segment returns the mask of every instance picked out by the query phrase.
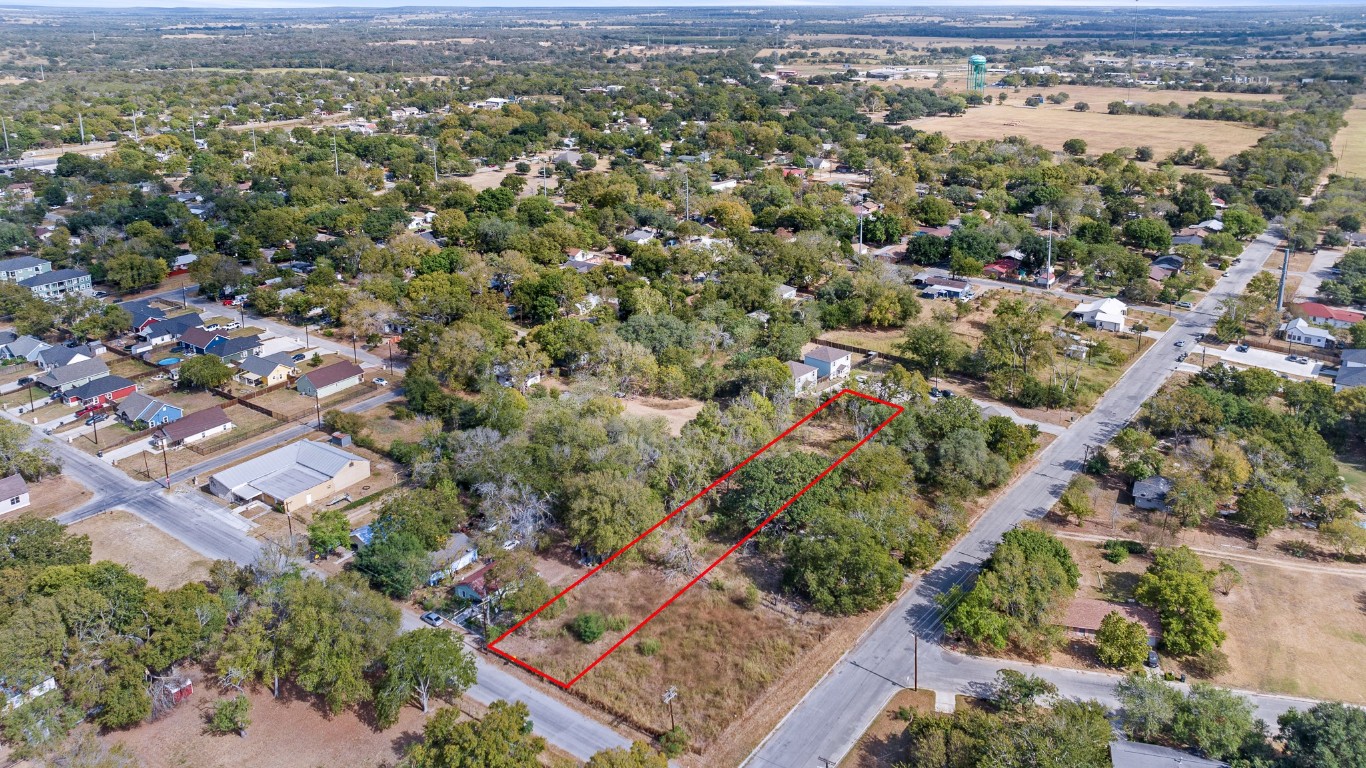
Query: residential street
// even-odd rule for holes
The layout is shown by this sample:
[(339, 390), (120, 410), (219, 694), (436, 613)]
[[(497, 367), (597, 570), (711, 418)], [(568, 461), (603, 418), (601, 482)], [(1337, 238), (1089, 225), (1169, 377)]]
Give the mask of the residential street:
[[(1040, 518), (1051, 508), (1083, 461), (1088, 447), (1106, 444), (1137, 412), (1142, 403), (1153, 395), (1177, 366), (1177, 339), (1189, 341), (1208, 330), (1220, 314), (1220, 300), (1240, 293), (1279, 241), (1270, 231), (1248, 245), (1239, 264), (1230, 269), (1211, 292), (1146, 351), (1088, 413), (1039, 454), (1035, 468), (1017, 480), (979, 519), (972, 529), (851, 649), (787, 716), (750, 757), (745, 765), (800, 768), (824, 766), (823, 759), (837, 762), (849, 751), (896, 690), (911, 683), (915, 634), (920, 634), (920, 681), (923, 688), (947, 687), (963, 693), (992, 678), (1001, 661), (977, 659), (942, 650), (936, 643), (943, 611), (935, 599), (957, 585), (969, 585), (983, 559), (989, 556), (1004, 533), (1028, 518)], [(1117, 680), (1116, 676), (1038, 669), (1059, 685), (1062, 695), (1086, 698), (1097, 697)], [(1282, 705), (1280, 697), (1259, 697), (1259, 706), (1270, 712)]]

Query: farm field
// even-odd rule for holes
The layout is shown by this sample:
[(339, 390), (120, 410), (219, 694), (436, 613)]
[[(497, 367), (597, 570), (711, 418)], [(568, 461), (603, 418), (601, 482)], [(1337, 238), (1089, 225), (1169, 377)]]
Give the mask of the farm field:
[(92, 543), (92, 562), (106, 560), (121, 564), (158, 588), (173, 588), (189, 582), (206, 578), (212, 561), (182, 544), (176, 539), (131, 513), (116, 509), (95, 516), (69, 526), (68, 533), (89, 536)]
[[(918, 130), (943, 133), (954, 141), (999, 139), (1013, 135), (1021, 135), (1049, 149), (1060, 152), (1064, 141), (1073, 137), (1085, 138), (1089, 154), (1097, 154), (1123, 147), (1151, 146), (1159, 158), (1177, 149), (1202, 143), (1220, 160), (1252, 146), (1267, 131), (1234, 123), (1136, 115), (1108, 115), (1101, 111), (1081, 112), (1065, 107), (1035, 109), (1008, 104), (971, 109), (962, 117), (934, 117), (907, 123)], [(1025, 95), (1011, 94), (1020, 102)]]

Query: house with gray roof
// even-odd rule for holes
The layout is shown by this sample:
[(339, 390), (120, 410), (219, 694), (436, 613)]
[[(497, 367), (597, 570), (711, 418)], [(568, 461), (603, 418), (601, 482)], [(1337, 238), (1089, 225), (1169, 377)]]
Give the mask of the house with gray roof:
[(0, 479), (0, 514), (15, 511), (29, 506), (30, 502), (29, 489), (25, 480), (20, 474), (16, 473)]
[(224, 362), (233, 363), (243, 360), (249, 355), (255, 354), (261, 351), (263, 345), (259, 335), (254, 335), (225, 338), (210, 343), (205, 353), (220, 357)]
[(52, 369), (38, 378), (35, 383), (39, 386), (51, 392), (66, 392), (87, 383), (110, 375), (109, 367), (100, 359), (89, 359)]
[(72, 347), (65, 346), (49, 347), (38, 352), (37, 365), (44, 370), (49, 370), (84, 360), (94, 359), (98, 354), (88, 345), (83, 344)]
[(30, 289), (34, 295), (46, 300), (55, 299), (72, 293), (87, 294), (92, 293), (92, 282), (90, 273), (80, 269), (62, 269), (42, 273), (22, 280), (18, 284)]
[(1159, 475), (1140, 480), (1134, 482), (1132, 489), (1135, 507), (1140, 509), (1164, 511), (1168, 508), (1167, 497), (1173, 486), (1173, 480)]
[(234, 429), (235, 425), (220, 406), (215, 406), (186, 415), (163, 426), (154, 436), (154, 442), (160, 446), (173, 448), (198, 442)]
[(31, 256), (19, 256), (0, 260), (0, 281), (18, 283), (51, 271), (51, 261)]
[(16, 337), (4, 342), (0, 349), (0, 354), (7, 358), (22, 358), (29, 362), (36, 362), (39, 358), (39, 354), (44, 350), (49, 349), (51, 345), (32, 336), (25, 335)]
[(189, 313), (154, 322), (147, 326), (138, 334), (140, 338), (149, 343), (156, 345), (167, 344), (178, 340), (182, 334), (191, 329), (201, 326), (204, 321), (198, 313)]
[(821, 378), (840, 379), (848, 376), (851, 370), (851, 363), (852, 353), (831, 347), (819, 345), (804, 353), (803, 362), (807, 365), (815, 368)]
[(363, 376), (363, 368), (350, 361), (340, 361), (309, 372), (299, 377), (295, 385), (298, 392), (306, 396), (321, 399), (343, 391), (360, 383)]
[(123, 302), (117, 305), (130, 313), (131, 319), (130, 330), (140, 332), (153, 323), (166, 319), (166, 312), (158, 307), (154, 306), (150, 300), (143, 299)]
[(364, 458), (323, 442), (303, 440), (285, 446), (214, 474), (210, 479), (209, 488), (213, 493), (231, 501), (247, 501), (258, 500), (290, 512), (320, 501), (370, 477), (370, 462)]
[(284, 355), (285, 362), (269, 357), (263, 357), (253, 354), (248, 354), (238, 365), (238, 373), (233, 377), (238, 381), (249, 386), (262, 387), (267, 387), (287, 381), (288, 377), (296, 370), (288, 355)]
[(140, 392), (134, 392), (122, 400), (117, 410), (117, 417), (127, 424), (132, 425), (141, 422), (150, 427), (157, 427), (180, 419), (183, 415), (183, 408), (164, 402)]

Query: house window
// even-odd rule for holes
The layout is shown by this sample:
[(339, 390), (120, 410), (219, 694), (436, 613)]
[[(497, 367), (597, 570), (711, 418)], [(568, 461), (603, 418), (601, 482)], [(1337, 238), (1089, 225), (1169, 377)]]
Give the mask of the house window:
[(19, 504), (21, 499), (18, 496), (11, 498), (10, 503), (11, 505), (15, 505)]

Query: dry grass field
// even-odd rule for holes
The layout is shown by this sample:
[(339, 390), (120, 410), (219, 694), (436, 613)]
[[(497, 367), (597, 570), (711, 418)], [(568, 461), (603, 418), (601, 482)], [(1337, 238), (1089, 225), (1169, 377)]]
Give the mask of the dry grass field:
[[(1002, 139), (1007, 136), (1020, 135), (1051, 150), (1060, 151), (1064, 142), (1072, 137), (1087, 140), (1089, 154), (1097, 154), (1123, 147), (1151, 146), (1159, 158), (1177, 149), (1203, 142), (1217, 159), (1223, 159), (1252, 146), (1267, 131), (1247, 126), (1225, 122), (1186, 120), (1181, 118), (1105, 114), (1103, 105), (1095, 105), (1090, 112), (1078, 112), (1065, 106), (1035, 109), (1008, 104), (971, 109), (962, 117), (934, 117), (908, 123), (917, 130), (943, 133), (953, 141)], [(1012, 101), (1023, 102), (1024, 95), (1012, 94)]]
[(92, 543), (92, 561), (106, 560), (122, 564), (158, 588), (175, 588), (188, 582), (206, 578), (211, 561), (145, 521), (123, 510), (112, 510), (71, 525), (68, 529), (68, 533), (89, 535)]
[[(1036, 93), (1046, 96), (1060, 91), (1069, 94), (1069, 100), (1061, 106), (1046, 106), (1045, 109), (1071, 109), (1076, 102), (1087, 102), (1093, 110), (1104, 111), (1107, 104), (1113, 101), (1131, 101), (1141, 104), (1167, 104), (1173, 102), (1182, 105), (1190, 105), (1202, 98), (1217, 100), (1235, 100), (1253, 103), (1261, 101), (1280, 102), (1285, 98), (1280, 94), (1223, 93), (1213, 92), (1168, 90), (1140, 87), (1132, 88), (1105, 86), (1071, 85), (1062, 85), (1053, 87), (1021, 87), (1017, 93), (1006, 91), (1012, 97), (1023, 98)], [(1000, 92), (998, 88), (989, 92)]]
[[(1366, 704), (1366, 691), (1359, 682), (1366, 677), (1366, 574), (1348, 575), (1295, 562), (1282, 565), (1228, 559), (1244, 580), (1226, 596), (1216, 592), (1216, 603), (1223, 614), (1222, 627), (1228, 636), (1223, 648), (1229, 658), (1232, 670), (1214, 681), (1221, 685), (1277, 693)], [(1079, 596), (1121, 600), (1129, 596), (1151, 558), (1133, 556), (1118, 566), (1101, 559), (1098, 543), (1064, 539), (1083, 573)], [(1051, 663), (1085, 667), (1084, 655), (1058, 653)], [(1207, 569), (1217, 568), (1222, 559), (1201, 555)], [(1164, 657), (1164, 666), (1174, 668), (1180, 666)]]
[(1335, 147), (1338, 157), (1337, 172), (1347, 176), (1361, 177), (1366, 176), (1366, 107), (1354, 107), (1345, 114), (1347, 124), (1336, 134)]

